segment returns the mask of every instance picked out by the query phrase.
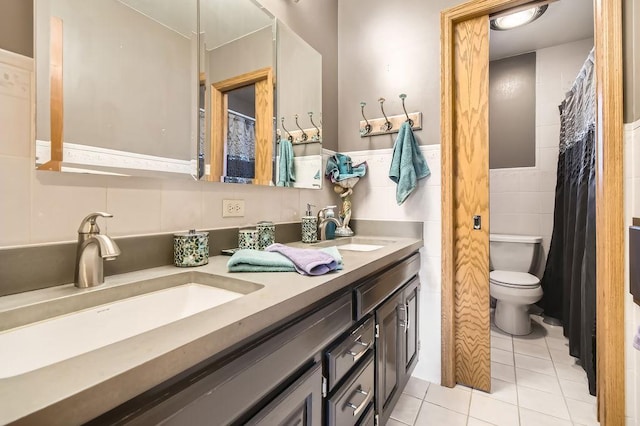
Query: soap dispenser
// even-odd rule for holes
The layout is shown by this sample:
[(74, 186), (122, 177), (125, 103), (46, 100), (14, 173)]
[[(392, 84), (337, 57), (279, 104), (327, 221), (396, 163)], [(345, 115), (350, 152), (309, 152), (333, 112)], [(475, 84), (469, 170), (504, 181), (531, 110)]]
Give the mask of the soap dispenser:
[(302, 242), (307, 243), (313, 243), (317, 242), (317, 217), (312, 213), (311, 209), (314, 205), (307, 203), (307, 208), (305, 214), (301, 219), (302, 223)]

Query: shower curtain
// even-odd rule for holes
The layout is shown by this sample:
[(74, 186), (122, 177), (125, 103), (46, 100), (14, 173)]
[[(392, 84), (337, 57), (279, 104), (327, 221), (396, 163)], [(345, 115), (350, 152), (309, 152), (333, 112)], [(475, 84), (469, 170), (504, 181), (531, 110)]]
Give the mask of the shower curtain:
[(595, 395), (595, 353), (596, 300), (595, 275), (596, 271), (595, 256), (595, 101), (594, 62), (592, 49), (571, 90), (560, 105), (560, 139), (553, 230), (545, 271), (541, 282), (544, 294), (539, 304), (544, 310), (545, 315), (559, 319), (563, 326), (564, 334), (569, 340), (569, 353), (578, 359), (587, 374), (590, 394)]
[(255, 120), (228, 109), (228, 124), (226, 154), (226, 170), (224, 182), (243, 183), (252, 183), (252, 180), (255, 176)]

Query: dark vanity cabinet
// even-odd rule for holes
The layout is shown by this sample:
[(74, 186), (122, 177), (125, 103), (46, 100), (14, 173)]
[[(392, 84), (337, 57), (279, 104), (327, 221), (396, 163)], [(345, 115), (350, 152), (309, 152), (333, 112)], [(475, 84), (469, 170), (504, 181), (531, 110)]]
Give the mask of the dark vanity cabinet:
[(386, 423), (418, 359), (419, 257), (417, 253), (345, 289), (240, 348), (230, 350), (226, 357), (208, 361), (90, 422), (96, 424), (227, 425), (232, 424), (273, 425), (381, 425)]
[(275, 400), (270, 403), (247, 423), (249, 425), (262, 425), (266, 426), (277, 425), (295, 425), (302, 426), (321, 425), (322, 419), (323, 377), (321, 364), (317, 363), (306, 373), (279, 395)]

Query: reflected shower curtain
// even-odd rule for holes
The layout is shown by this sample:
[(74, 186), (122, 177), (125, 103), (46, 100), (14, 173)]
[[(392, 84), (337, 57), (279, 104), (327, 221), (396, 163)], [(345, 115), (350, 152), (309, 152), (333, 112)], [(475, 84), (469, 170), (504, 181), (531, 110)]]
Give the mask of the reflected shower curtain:
[(252, 180), (255, 176), (255, 120), (229, 110), (228, 113), (228, 124), (226, 154), (226, 171), (224, 179), (225, 182), (241, 183), (252, 183)]
[(545, 315), (559, 319), (563, 326), (564, 334), (569, 340), (569, 353), (578, 359), (587, 373), (590, 393), (595, 396), (595, 345), (596, 284), (595, 241), (595, 92), (593, 49), (581, 70), (572, 88), (560, 106), (561, 126), (553, 230), (550, 248), (542, 283), (544, 294), (539, 304), (544, 310)]

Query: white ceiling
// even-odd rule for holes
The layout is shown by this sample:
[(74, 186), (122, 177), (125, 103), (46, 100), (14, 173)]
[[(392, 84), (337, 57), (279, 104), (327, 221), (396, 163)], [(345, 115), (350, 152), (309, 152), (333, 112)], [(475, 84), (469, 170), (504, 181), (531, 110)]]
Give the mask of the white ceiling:
[[(273, 18), (266, 10), (251, 0), (201, 0), (201, 19), (200, 30), (203, 34), (206, 48), (211, 49), (222, 45), (263, 28), (272, 24)], [(177, 32), (190, 39), (197, 31), (197, 13), (195, 0), (184, 1), (168, 0), (118, 0), (123, 4)]]
[(546, 12), (537, 20), (525, 26), (505, 31), (490, 30), (490, 60), (503, 58), (561, 44), (593, 37), (593, 0), (560, 0), (549, 4)]

